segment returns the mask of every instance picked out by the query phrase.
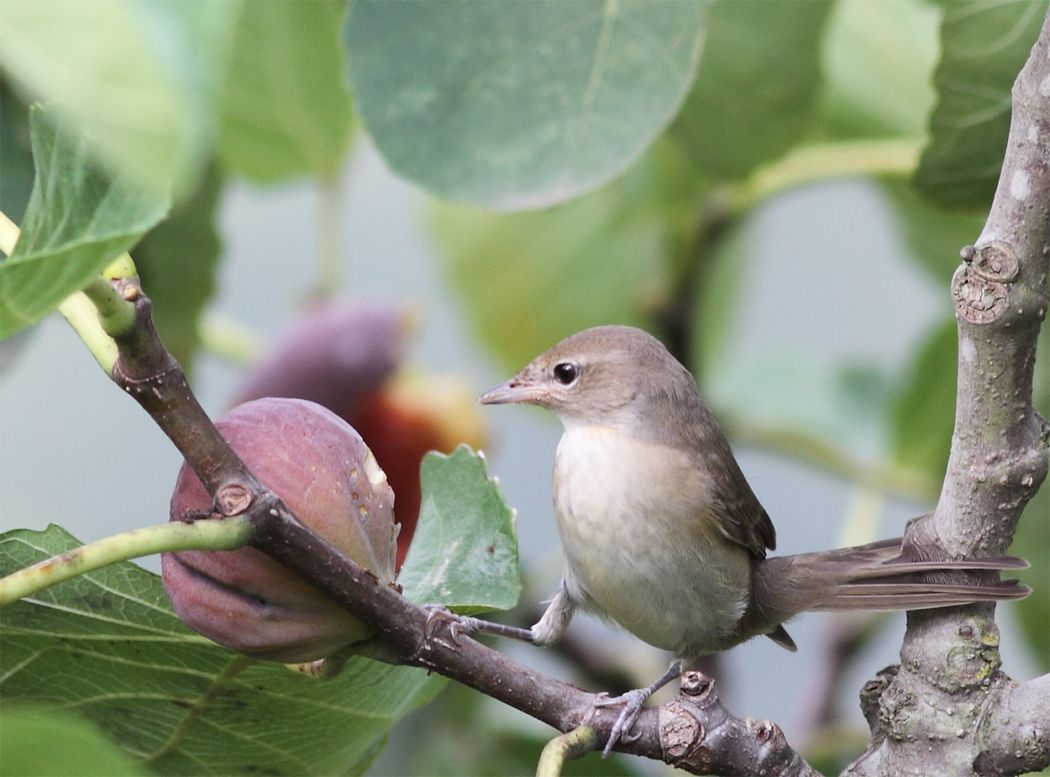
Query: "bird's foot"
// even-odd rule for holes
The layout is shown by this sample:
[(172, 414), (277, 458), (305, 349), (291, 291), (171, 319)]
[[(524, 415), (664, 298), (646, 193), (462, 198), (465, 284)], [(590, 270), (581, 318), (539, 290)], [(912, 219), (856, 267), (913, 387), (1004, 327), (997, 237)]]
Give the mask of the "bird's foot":
[[(455, 614), (442, 605), (431, 604), (422, 606), (427, 613), (423, 629), (423, 647), (432, 641), (451, 649), (459, 645), (461, 636), (483, 633), (512, 638), (530, 643), (534, 641), (531, 630), (484, 620), (469, 616)], [(448, 632), (451, 642), (437, 636), (439, 628), (443, 624), (448, 626)]]
[[(439, 644), (449, 649), (455, 649), (460, 643), (460, 636), (472, 634), (479, 630), (479, 621), (475, 618), (452, 613), (446, 606), (435, 604), (422, 605), (427, 614), (423, 627), (423, 640), (420, 652), (431, 642)], [(447, 625), (450, 641), (439, 636), (439, 630), (442, 625)]]
[(645, 703), (653, 691), (648, 688), (631, 690), (617, 697), (609, 697), (607, 693), (602, 692), (594, 702), (594, 708), (623, 705), (623, 708), (613, 726), (608, 740), (602, 752), (602, 758), (608, 758), (616, 744), (621, 741), (628, 742), (636, 740), (640, 735), (630, 733)]

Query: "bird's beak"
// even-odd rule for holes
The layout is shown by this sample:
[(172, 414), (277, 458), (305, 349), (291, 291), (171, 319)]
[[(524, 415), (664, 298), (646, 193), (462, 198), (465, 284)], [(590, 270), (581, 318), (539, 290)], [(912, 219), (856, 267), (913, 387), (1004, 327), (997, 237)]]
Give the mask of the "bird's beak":
[(544, 395), (543, 389), (536, 385), (520, 377), (516, 377), (483, 393), (479, 398), (479, 403), (485, 404), (527, 403), (540, 401)]

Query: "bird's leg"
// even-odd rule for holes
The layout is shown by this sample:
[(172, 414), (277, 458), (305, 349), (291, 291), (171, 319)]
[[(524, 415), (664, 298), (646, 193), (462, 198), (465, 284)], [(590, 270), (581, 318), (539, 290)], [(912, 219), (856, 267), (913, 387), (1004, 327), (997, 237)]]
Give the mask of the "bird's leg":
[(614, 724), (603, 752), (603, 758), (608, 758), (618, 741), (630, 741), (635, 738), (630, 736), (630, 731), (649, 697), (680, 675), (682, 671), (682, 661), (676, 658), (663, 675), (650, 685), (644, 688), (632, 690), (613, 698), (600, 698), (593, 703), (595, 707), (623, 705), (623, 709)]
[(486, 633), (520, 640), (541, 646), (548, 646), (558, 641), (566, 630), (575, 610), (575, 605), (571, 602), (563, 581), (539, 622), (529, 629), (497, 623), (469, 616), (457, 615), (440, 605), (426, 605), (428, 613), (424, 629), (427, 640), (431, 638), (439, 623), (448, 623), (453, 642), (458, 642), (459, 636), (463, 634)]

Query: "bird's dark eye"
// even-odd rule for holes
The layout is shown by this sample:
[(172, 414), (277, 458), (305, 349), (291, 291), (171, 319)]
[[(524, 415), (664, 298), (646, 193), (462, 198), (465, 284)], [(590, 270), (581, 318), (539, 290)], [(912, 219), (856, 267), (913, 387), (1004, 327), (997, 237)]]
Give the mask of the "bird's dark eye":
[(578, 369), (575, 364), (567, 362), (557, 364), (554, 368), (554, 378), (561, 384), (567, 386), (572, 384), (578, 378)]

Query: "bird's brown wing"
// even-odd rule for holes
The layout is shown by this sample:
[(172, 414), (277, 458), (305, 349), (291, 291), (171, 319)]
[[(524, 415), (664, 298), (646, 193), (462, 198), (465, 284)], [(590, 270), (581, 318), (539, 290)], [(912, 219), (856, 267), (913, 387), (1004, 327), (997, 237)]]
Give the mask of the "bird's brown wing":
[(765, 558), (768, 551), (776, 548), (776, 534), (772, 521), (754, 494), (726, 443), (720, 452), (715, 445), (707, 452), (709, 474), (714, 481), (715, 497), (712, 502), (713, 511), (724, 536), (748, 549), (757, 559)]
[(765, 550), (774, 550), (777, 546), (777, 532), (769, 515), (758, 501), (743, 475), (739, 475), (737, 480), (728, 493), (720, 493), (713, 505), (715, 515), (722, 533), (729, 539), (751, 551), (756, 559), (765, 559)]
[(707, 496), (711, 511), (718, 522), (721, 533), (728, 539), (744, 547), (757, 559), (765, 558), (768, 550), (776, 549), (776, 536), (774, 526), (744, 476), (717, 421), (694, 390), (687, 393), (656, 395), (650, 397), (652, 413), (646, 416), (644, 425), (636, 431), (656, 441), (689, 451), (696, 457), (694, 465), (710, 480), (710, 492)]

